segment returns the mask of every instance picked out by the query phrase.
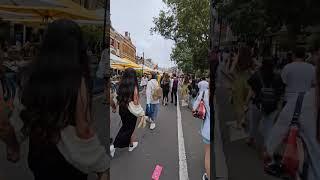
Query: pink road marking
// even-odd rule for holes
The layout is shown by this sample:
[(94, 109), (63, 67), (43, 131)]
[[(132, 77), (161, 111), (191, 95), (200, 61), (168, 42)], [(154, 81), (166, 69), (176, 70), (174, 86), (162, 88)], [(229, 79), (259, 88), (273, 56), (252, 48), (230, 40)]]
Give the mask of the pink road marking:
[(156, 166), (152, 175), (152, 179), (155, 180), (159, 180), (163, 167), (159, 165), (156, 165)]

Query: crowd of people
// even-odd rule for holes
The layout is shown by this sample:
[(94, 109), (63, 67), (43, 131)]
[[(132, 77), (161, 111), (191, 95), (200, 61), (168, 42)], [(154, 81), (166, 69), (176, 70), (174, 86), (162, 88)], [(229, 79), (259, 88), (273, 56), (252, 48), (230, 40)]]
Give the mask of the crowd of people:
[[(296, 47), (289, 52), (287, 57), (283, 56), (281, 59), (272, 57), (257, 57), (248, 46), (243, 46), (232, 53), (225, 51), (220, 55), (220, 68), (230, 81), (232, 98), (230, 99), (236, 114), (236, 123), (235, 128), (247, 130), (249, 136), (247, 140), (247, 144), (252, 147), (258, 147), (264, 160), (264, 164), (265, 172), (271, 175), (279, 177), (299, 178), (306, 180), (313, 180), (320, 179), (320, 164), (318, 160), (320, 159), (319, 114), (319, 95), (320, 49), (319, 42), (315, 41), (311, 57), (308, 58), (305, 47)], [(298, 136), (294, 136), (294, 132), (297, 132)], [(287, 161), (289, 157), (292, 161)]]
[[(181, 105), (186, 106), (190, 103), (190, 109), (195, 113), (200, 103), (203, 101), (207, 112), (203, 123), (201, 132), (205, 146), (205, 166), (206, 172), (203, 177), (203, 180), (209, 179), (210, 175), (210, 118), (209, 114), (210, 110), (209, 105), (209, 84), (205, 77), (198, 79), (185, 75), (178, 76), (174, 73), (170, 74), (166, 73), (161, 74), (153, 72), (150, 74), (146, 74), (139, 78), (134, 69), (129, 68), (124, 71), (117, 87), (116, 93), (111, 93), (111, 102), (112, 110), (115, 114), (119, 108), (119, 114), (121, 119), (122, 125), (110, 147), (110, 151), (111, 157), (114, 157), (117, 148), (128, 148), (129, 152), (133, 151), (139, 145), (135, 132), (137, 128), (141, 127), (140, 124), (150, 124), (149, 129), (153, 131), (156, 127), (156, 123), (159, 121), (158, 116), (160, 110), (160, 106), (167, 106), (170, 104), (177, 106), (178, 102), (178, 96), (181, 97)], [(142, 101), (146, 102), (146, 109), (142, 108)], [(139, 93), (139, 85), (141, 90)]]

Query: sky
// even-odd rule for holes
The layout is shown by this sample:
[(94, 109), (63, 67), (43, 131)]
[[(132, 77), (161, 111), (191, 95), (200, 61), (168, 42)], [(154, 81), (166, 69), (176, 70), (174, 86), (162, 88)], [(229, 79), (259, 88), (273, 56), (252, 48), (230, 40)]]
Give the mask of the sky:
[(136, 48), (138, 56), (142, 56), (142, 52), (144, 52), (146, 58), (151, 58), (155, 64), (159, 64), (160, 67), (171, 67), (175, 64), (170, 60), (170, 56), (171, 50), (174, 44), (173, 41), (165, 40), (162, 36), (154, 34), (155, 35), (151, 35), (150, 28), (154, 27), (153, 21), (153, 17), (157, 17), (161, 9), (165, 9), (165, 4), (163, 4), (162, 0), (110, 0), (111, 20), (111, 24), (116, 30), (118, 32), (124, 35), (125, 30), (126, 31), (130, 32), (131, 38)]

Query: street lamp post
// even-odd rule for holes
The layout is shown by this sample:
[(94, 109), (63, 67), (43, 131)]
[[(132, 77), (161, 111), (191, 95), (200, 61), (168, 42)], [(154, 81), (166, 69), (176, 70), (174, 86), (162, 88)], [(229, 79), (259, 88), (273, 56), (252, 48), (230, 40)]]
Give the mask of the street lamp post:
[[(209, 61), (210, 71), (210, 81), (209, 98), (210, 114), (210, 137), (212, 144), (214, 144), (215, 124), (216, 118), (215, 120), (214, 103), (215, 86), (216, 72), (218, 60), (215, 58), (210, 57)], [(210, 3), (210, 50), (211, 48), (210, 56), (215, 56), (216, 52), (212, 53), (212, 51), (216, 51), (215, 48), (215, 39), (214, 34), (215, 36), (215, 32), (216, 13), (216, 6), (218, 2), (218, 0), (211, 0)], [(210, 148), (211, 152), (210, 152), (212, 159), (211, 157), (212, 162), (210, 168), (210, 172), (212, 172), (210, 180), (211, 179), (216, 180), (216, 165), (215, 167), (216, 161), (215, 152), (213, 147)]]
[(106, 47), (105, 38), (106, 40), (106, 27), (107, 13), (108, 0), (105, 0), (104, 13), (104, 20), (103, 33), (102, 46), (103, 51)]

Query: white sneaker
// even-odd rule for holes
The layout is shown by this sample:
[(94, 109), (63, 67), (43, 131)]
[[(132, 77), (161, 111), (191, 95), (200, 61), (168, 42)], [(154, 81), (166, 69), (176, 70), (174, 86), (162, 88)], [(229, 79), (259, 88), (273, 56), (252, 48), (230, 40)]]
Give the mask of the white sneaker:
[(116, 149), (113, 144), (112, 146), (111, 144), (110, 149), (110, 153), (111, 157), (115, 157), (114, 156)]
[(138, 145), (138, 142), (133, 142), (131, 147), (131, 144), (129, 147), (129, 152), (133, 151)]
[(150, 125), (150, 129), (152, 130), (155, 129), (156, 126), (154, 122), (153, 121)]
[(209, 180), (206, 173), (204, 173), (202, 179), (203, 180)]

